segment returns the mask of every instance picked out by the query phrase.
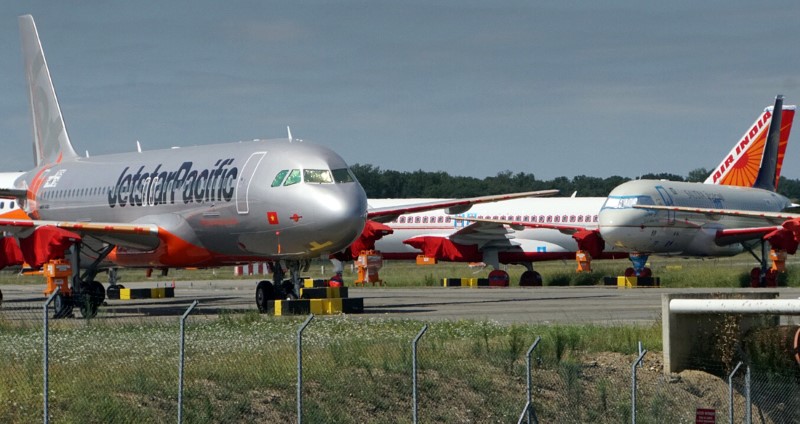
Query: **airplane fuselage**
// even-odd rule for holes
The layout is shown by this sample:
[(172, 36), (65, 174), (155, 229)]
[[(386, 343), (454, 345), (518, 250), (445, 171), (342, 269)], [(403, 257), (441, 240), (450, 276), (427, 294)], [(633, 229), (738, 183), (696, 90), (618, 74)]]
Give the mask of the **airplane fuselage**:
[(740, 253), (743, 249), (740, 243), (725, 245), (716, 244), (715, 240), (718, 230), (736, 228), (760, 227), (764, 225), (764, 221), (745, 217), (714, 215), (701, 215), (692, 213), (632, 208), (636, 205), (651, 205), (722, 209), (733, 209), (776, 212), (787, 208), (791, 203), (787, 198), (771, 191), (752, 188), (682, 182), (647, 180), (637, 180), (624, 183), (612, 190), (599, 214), (599, 230), (608, 247), (629, 252), (652, 253), (666, 255), (707, 256), (728, 256)]
[(346, 248), (361, 233), (366, 217), (366, 195), (341, 158), (329, 149), (313, 144), (283, 140), (255, 141), (98, 156), (61, 162), (29, 171), (17, 182), (18, 188), (27, 188), (29, 193), (24, 208), (33, 219), (93, 222), (120, 222), (156, 224), (171, 241), (151, 246), (148, 240), (126, 240), (125, 245), (137, 248), (118, 249), (112, 261), (126, 266), (207, 266), (261, 259), (308, 259)]
[[(494, 249), (498, 251), (500, 261), (506, 263), (561, 259), (573, 259), (578, 247), (576, 241), (569, 235), (553, 229), (529, 228), (515, 231), (492, 229), (469, 231), (470, 218), (507, 220), (531, 223), (561, 224), (584, 227), (588, 229), (597, 228), (598, 212), (606, 199), (599, 197), (580, 198), (526, 198), (474, 205), (468, 212), (456, 215), (448, 215), (442, 210), (406, 215), (386, 224), (395, 231), (376, 242), (376, 247), (387, 259), (414, 259), (421, 251), (403, 242), (416, 237), (430, 236), (447, 238), (456, 243), (466, 245), (477, 245), (482, 250)], [(369, 199), (372, 207), (385, 207), (403, 203), (425, 203), (438, 199)], [(482, 258), (471, 258), (478, 262)]]

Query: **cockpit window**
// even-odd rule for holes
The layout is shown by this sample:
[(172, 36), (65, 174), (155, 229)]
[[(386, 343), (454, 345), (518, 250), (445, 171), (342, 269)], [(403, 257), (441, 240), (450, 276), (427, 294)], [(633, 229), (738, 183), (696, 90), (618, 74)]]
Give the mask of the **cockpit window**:
[(355, 177), (352, 172), (347, 168), (341, 168), (332, 170), (326, 169), (306, 169), (302, 170), (298, 169), (286, 170), (282, 170), (277, 173), (271, 185), (273, 187), (294, 185), (302, 182), (310, 184), (333, 184), (348, 183), (356, 181)]
[(300, 183), (302, 179), (301, 177), (302, 175), (300, 170), (298, 169), (294, 169), (292, 170), (291, 170), (283, 185), (287, 186), (295, 184)]
[(272, 187), (276, 187), (280, 186), (287, 174), (288, 174), (289, 170), (281, 170), (275, 177), (271, 185)]
[(333, 184), (333, 179), (330, 170), (318, 169), (305, 169), (303, 173), (303, 178), (305, 183), (328, 184)]
[(620, 209), (631, 208), (635, 205), (654, 205), (655, 203), (651, 197), (642, 195), (643, 196), (609, 196), (603, 208), (606, 209)]
[(334, 181), (336, 183), (345, 183), (354, 182), (355, 180), (349, 169), (345, 168), (337, 169), (332, 170)]

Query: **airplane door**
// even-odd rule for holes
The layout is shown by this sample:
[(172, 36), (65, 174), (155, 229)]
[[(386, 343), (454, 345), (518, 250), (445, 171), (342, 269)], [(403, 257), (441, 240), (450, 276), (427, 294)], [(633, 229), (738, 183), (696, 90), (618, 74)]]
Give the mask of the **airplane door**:
[[(665, 206), (673, 206), (674, 204), (672, 197), (664, 187), (660, 186), (656, 186), (656, 189), (659, 193)], [(675, 211), (667, 211), (667, 225), (674, 225), (675, 221)]]
[(250, 155), (243, 168), (237, 182), (235, 193), (235, 201), (238, 214), (249, 214), (249, 204), (248, 200), (249, 190), (255, 172), (266, 152), (257, 152)]

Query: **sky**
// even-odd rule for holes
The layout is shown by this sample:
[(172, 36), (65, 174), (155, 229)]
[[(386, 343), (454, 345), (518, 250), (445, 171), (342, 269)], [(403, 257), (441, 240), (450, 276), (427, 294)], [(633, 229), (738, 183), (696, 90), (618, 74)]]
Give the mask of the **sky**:
[[(800, 57), (797, 30), (800, 19), (800, 1), (704, 1), (415, 1), (138, 1), (130, 2), (86, 1), (75, 2), (5, 1), (0, 4), (0, 153), (0, 171), (28, 170), (33, 166), (29, 109), (21, 55), (17, 16), (34, 15), (74, 150), (94, 155), (135, 150), (137, 139), (145, 150), (255, 139), (283, 138), (289, 125), (294, 137), (331, 147), (350, 164), (370, 164), (384, 170), (433, 171), (482, 178), (506, 171), (532, 173), (539, 179), (581, 175), (634, 177), (647, 173), (671, 172), (682, 176), (697, 168), (713, 169), (778, 93), (785, 96), (787, 105), (800, 103)], [(791, 136), (782, 176), (800, 179), (800, 133)]]

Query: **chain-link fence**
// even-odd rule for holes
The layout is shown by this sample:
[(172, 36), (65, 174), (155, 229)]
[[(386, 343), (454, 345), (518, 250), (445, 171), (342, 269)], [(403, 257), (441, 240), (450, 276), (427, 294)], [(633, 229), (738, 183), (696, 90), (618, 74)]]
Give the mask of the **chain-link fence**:
[[(713, 413), (717, 422), (745, 422), (750, 408), (755, 422), (800, 423), (797, 369), (780, 372), (751, 371), (749, 391), (753, 404), (747, 405), (746, 363), (733, 373), (714, 375), (700, 371), (684, 371), (676, 376), (664, 376), (659, 346), (646, 346), (639, 366), (638, 338), (653, 340), (651, 328), (630, 326), (604, 327), (502, 325), (487, 321), (451, 321), (427, 322), (359, 316), (295, 317), (272, 317), (251, 312), (217, 315), (215, 310), (204, 310), (201, 303), (186, 316), (183, 337), (179, 318), (119, 318), (109, 315), (90, 320), (50, 320), (46, 335), (40, 298), (34, 307), (3, 305), (0, 328), (0, 422), (35, 422), (47, 417), (53, 422), (173, 422), (179, 419), (191, 423), (242, 422), (374, 423), (397, 422), (527, 422), (526, 405), (529, 401), (531, 423), (619, 423), (694, 422), (699, 410)], [(44, 362), (44, 340), (48, 340), (48, 362)], [(48, 377), (47, 407), (42, 392)], [(528, 363), (531, 377), (530, 398), (527, 383)], [(302, 344), (298, 345), (298, 333), (303, 324)]]

